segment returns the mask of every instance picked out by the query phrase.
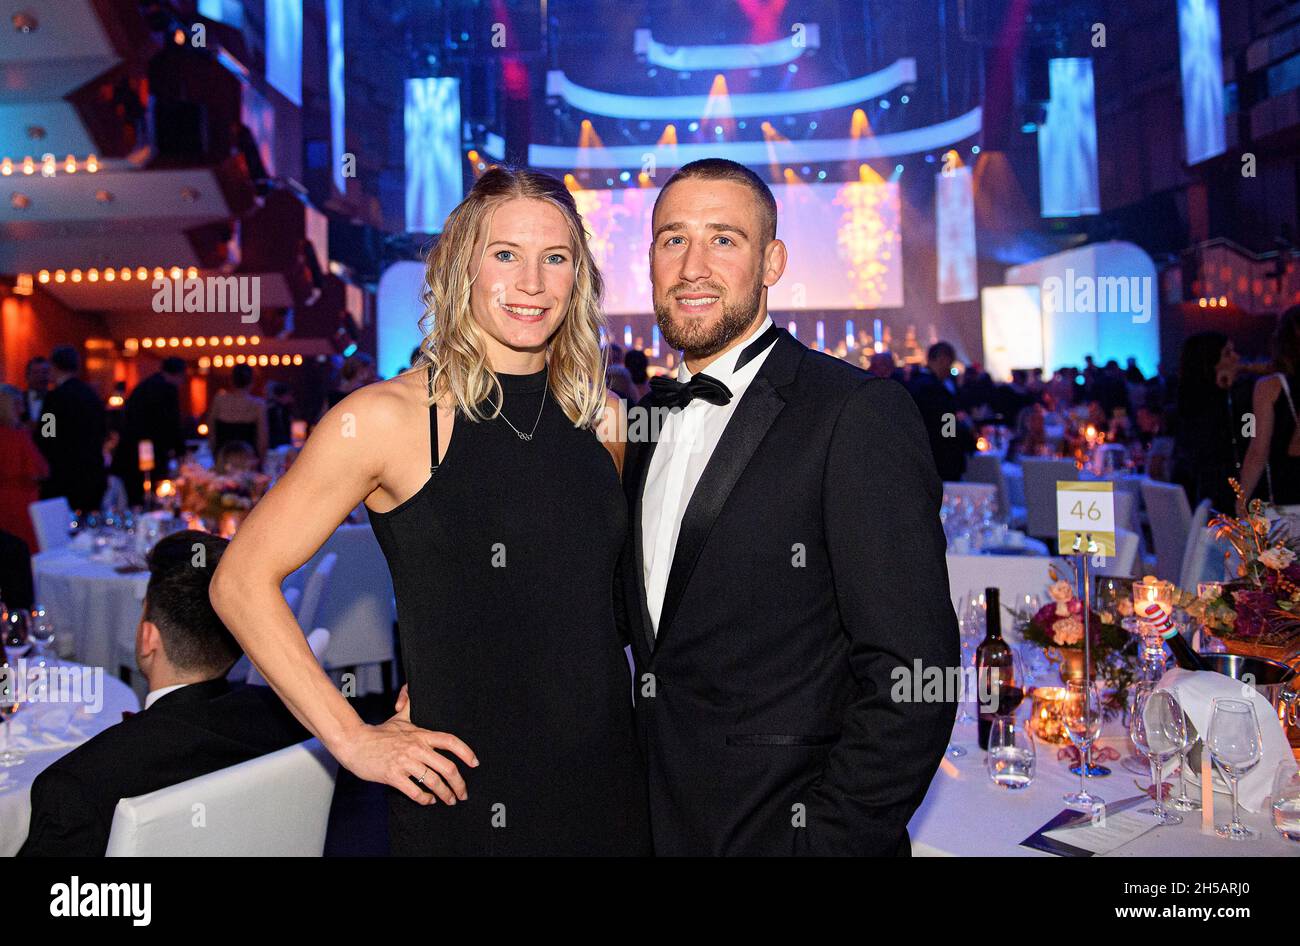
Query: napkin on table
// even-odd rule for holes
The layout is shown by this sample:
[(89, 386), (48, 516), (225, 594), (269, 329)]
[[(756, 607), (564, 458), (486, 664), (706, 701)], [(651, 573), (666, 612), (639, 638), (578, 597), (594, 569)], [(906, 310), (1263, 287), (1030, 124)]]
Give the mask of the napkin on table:
[(1239, 780), (1238, 791), (1240, 804), (1248, 811), (1257, 813), (1264, 810), (1279, 762), (1287, 761), (1296, 766), (1295, 759), (1274, 707), (1253, 687), (1238, 680), (1213, 671), (1192, 671), (1175, 667), (1164, 674), (1157, 687), (1172, 692), (1204, 741), (1208, 733), (1212, 711), (1212, 700), (1218, 698), (1249, 700), (1255, 708), (1262, 736), (1262, 759), (1256, 766)]

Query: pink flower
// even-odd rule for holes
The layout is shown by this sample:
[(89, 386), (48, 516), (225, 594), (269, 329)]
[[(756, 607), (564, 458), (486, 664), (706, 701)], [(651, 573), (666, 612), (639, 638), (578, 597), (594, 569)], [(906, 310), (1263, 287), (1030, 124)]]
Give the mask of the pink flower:
[(1077, 617), (1067, 617), (1056, 620), (1052, 625), (1053, 638), (1057, 644), (1064, 646), (1070, 646), (1080, 643), (1083, 637), (1083, 624), (1081, 619)]

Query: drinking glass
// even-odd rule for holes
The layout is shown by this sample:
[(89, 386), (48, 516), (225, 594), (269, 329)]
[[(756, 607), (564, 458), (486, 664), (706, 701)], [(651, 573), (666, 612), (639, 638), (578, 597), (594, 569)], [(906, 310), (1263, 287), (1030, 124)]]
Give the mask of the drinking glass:
[(1083, 763), (1095, 741), (1099, 738), (1103, 719), (1100, 695), (1096, 684), (1086, 685), (1080, 680), (1071, 680), (1066, 682), (1066, 691), (1063, 708), (1063, 721), (1068, 735), (1079, 752), (1081, 761), (1079, 766), (1080, 786), (1079, 791), (1067, 793), (1063, 799), (1071, 806), (1090, 810), (1105, 803), (1102, 798), (1088, 792), (1085, 785), (1086, 767)]
[(3, 644), (8, 654), (14, 657), (20, 657), (25, 656), (31, 645), (28, 632), (29, 620), (27, 611), (20, 608), (15, 608), (8, 611), (4, 625)]
[(28, 629), (29, 637), (33, 645), (35, 653), (37, 666), (44, 667), (49, 663), (48, 655), (55, 638), (55, 627), (53, 619), (46, 608), (38, 603), (31, 608)]
[(1293, 760), (1284, 760), (1278, 764), (1273, 783), (1272, 800), (1273, 824), (1278, 834), (1290, 841), (1300, 841), (1300, 771)]
[(1212, 701), (1212, 714), (1208, 732), (1205, 737), (1205, 745), (1210, 751), (1212, 760), (1229, 782), (1232, 796), (1232, 822), (1216, 826), (1216, 835), (1231, 840), (1248, 840), (1258, 836), (1258, 832), (1240, 822), (1238, 803), (1238, 782), (1241, 776), (1252, 770), (1262, 759), (1262, 736), (1259, 722), (1252, 703), (1237, 699), (1217, 698)]
[(1196, 811), (1201, 809), (1200, 802), (1188, 795), (1186, 773), (1190, 763), (1189, 758), (1190, 751), (1200, 740), (1200, 735), (1185, 716), (1183, 728), (1183, 741), (1178, 753), (1179, 775), (1179, 796), (1168, 804), (1169, 808), (1180, 811)]
[(1136, 685), (1129, 723), (1129, 735), (1137, 751), (1148, 759), (1155, 798), (1154, 807), (1141, 810), (1145, 814), (1151, 814), (1159, 825), (1180, 824), (1182, 816), (1168, 812), (1164, 806), (1161, 776), (1164, 765), (1179, 754), (1186, 740), (1186, 731), (1182, 709), (1172, 694), (1165, 690), (1158, 690), (1146, 682)]
[(3, 721), (5, 748), (0, 754), (0, 767), (12, 767), (23, 764), (25, 760), (21, 754), (14, 752), (10, 727), (10, 720), (20, 707), (16, 697), (16, 669), (5, 663), (0, 666), (0, 717)]
[(1029, 787), (1034, 777), (1036, 754), (1036, 747), (1029, 725), (1020, 721), (1015, 716), (1006, 716), (993, 719), (990, 734), (986, 765), (989, 776), (995, 785), (1011, 790), (1019, 790)]

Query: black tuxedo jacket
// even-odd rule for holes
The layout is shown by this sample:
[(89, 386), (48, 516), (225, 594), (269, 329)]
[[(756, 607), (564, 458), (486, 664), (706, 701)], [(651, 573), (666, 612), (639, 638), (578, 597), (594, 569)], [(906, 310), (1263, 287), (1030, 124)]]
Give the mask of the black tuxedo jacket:
[(124, 719), (53, 763), (34, 780), (31, 795), (32, 810), (28, 837), (18, 856), (104, 856), (118, 800), (138, 796), (233, 765), (311, 738), (269, 687), (233, 685), (221, 678), (187, 686), (162, 696), (148, 709)]
[(654, 443), (629, 443), (624, 473), (632, 523), (620, 566), (620, 621), (636, 660), (637, 725), (646, 760), (655, 852), (660, 855), (909, 854), (906, 826), (941, 761), (954, 722), (954, 704), (891, 700), (894, 668), (959, 666), (959, 635), (950, 600), (940, 518), (941, 488), (918, 411), (904, 387), (808, 349), (782, 330), (732, 416), (685, 510), (656, 636), (650, 629), (643, 578), (641, 495)]

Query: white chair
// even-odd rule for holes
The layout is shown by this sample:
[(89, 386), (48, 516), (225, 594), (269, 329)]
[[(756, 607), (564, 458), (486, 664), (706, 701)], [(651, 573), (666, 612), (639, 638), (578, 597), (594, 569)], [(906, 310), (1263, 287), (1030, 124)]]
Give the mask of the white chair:
[(1197, 584), (1201, 582), (1223, 580), (1225, 576), (1224, 549), (1219, 546), (1207, 525), (1210, 511), (1209, 499), (1202, 501), (1192, 513), (1178, 579), (1178, 588), (1195, 594)]
[(1134, 577), (1138, 560), (1139, 538), (1136, 533), (1128, 529), (1120, 527), (1116, 529), (1116, 554), (1106, 558), (1105, 564), (1092, 569), (1092, 574), (1110, 577)]
[(1073, 461), (1064, 459), (1026, 457), (1021, 462), (1024, 480), (1026, 515), (1026, 532), (1033, 537), (1053, 542), (1057, 539), (1056, 486), (1058, 481), (1074, 481), (1079, 479), (1079, 473)]
[(315, 739), (148, 794), (120, 800), (114, 813), (106, 857), (151, 856), (239, 856), (318, 857), (322, 855), (338, 764)]
[(1187, 544), (1191, 523), (1191, 510), (1185, 492), (1181, 485), (1144, 480), (1141, 485), (1143, 501), (1147, 511), (1157, 563), (1156, 576), (1164, 580), (1176, 581), (1180, 578), (1184, 552)]
[(1002, 466), (1002, 459), (994, 454), (976, 454), (968, 458), (967, 468), (963, 478), (965, 482), (990, 484), (996, 489), (999, 513), (1010, 521), (1015, 518), (1009, 494), (1009, 490)]
[(70, 543), (69, 528), (72, 516), (71, 509), (66, 497), (56, 497), (50, 499), (37, 501), (29, 504), (29, 514), (38, 545), (38, 549), (33, 551), (46, 551), (59, 548)]
[(300, 626), (306, 627), (314, 625), (318, 611), (327, 591), (331, 576), (338, 559), (337, 554), (331, 552), (324, 555), (316, 565), (302, 590), (301, 601), (296, 613)]
[(393, 686), (395, 610), (391, 577), (386, 560), (369, 525), (341, 525), (326, 541), (315, 557), (290, 578), (290, 582), (314, 575), (314, 567), (331, 554), (337, 557), (332, 577), (323, 591), (312, 620), (308, 622), (306, 588), (299, 618), (302, 627), (326, 626), (330, 629), (331, 637), (323, 666), (329, 671), (356, 670), (356, 696), (389, 689)]
[[(315, 629), (307, 635), (307, 641), (309, 648), (319, 664), (323, 665), (324, 655), (328, 646), (331, 634), (328, 629), (321, 627)], [(254, 665), (249, 662), (245, 681), (248, 685), (267, 686), (267, 682)]]

